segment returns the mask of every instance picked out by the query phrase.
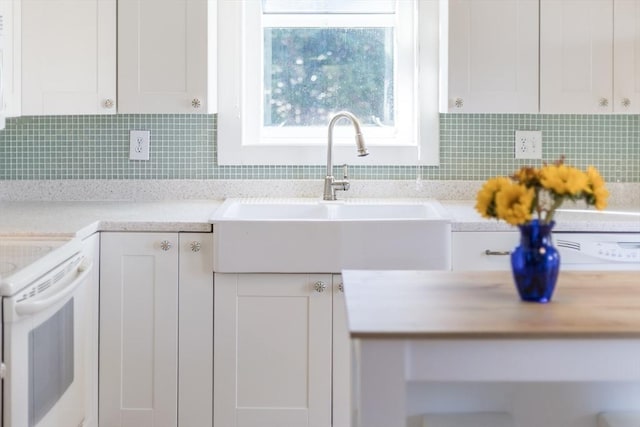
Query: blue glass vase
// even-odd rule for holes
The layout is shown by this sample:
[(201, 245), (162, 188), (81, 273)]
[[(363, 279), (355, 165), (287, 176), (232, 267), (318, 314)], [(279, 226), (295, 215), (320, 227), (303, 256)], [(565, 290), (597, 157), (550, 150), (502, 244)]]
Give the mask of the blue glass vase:
[(560, 260), (559, 254), (551, 241), (551, 232), (555, 222), (551, 222), (547, 224), (539, 222), (539, 220), (533, 220), (526, 224), (518, 226), (520, 230), (520, 242), (511, 255), (511, 261), (513, 276), (521, 299), (525, 301), (545, 303), (550, 301), (553, 293), (559, 272)]

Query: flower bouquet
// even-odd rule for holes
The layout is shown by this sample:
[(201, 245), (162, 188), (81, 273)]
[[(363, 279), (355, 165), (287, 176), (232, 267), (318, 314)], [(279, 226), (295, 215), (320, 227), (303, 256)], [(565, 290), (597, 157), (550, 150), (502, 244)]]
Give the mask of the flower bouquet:
[(553, 246), (550, 239), (556, 211), (566, 200), (576, 201), (584, 200), (586, 204), (600, 210), (606, 207), (609, 194), (603, 178), (595, 167), (589, 166), (585, 171), (566, 165), (562, 158), (551, 164), (544, 164), (539, 168), (524, 166), (509, 177), (494, 177), (486, 181), (478, 193), (475, 208), (484, 218), (495, 218), (519, 227), (521, 234), (520, 245), (511, 253), (511, 263), (515, 281), (521, 298), (526, 301), (546, 302), (550, 301), (558, 274), (560, 261), (558, 252)]

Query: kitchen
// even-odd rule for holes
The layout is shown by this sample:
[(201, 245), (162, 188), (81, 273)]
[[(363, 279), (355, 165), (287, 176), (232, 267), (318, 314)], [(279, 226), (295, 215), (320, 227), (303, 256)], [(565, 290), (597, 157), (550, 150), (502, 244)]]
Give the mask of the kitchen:
[[(44, 6), (41, 1), (1, 2), (13, 6), (13, 21), (4, 19), (5, 30), (14, 29), (13, 60), (2, 75), (14, 84), (4, 84), (8, 116), (5, 129), (0, 132), (0, 235), (59, 235), (88, 237), (95, 232), (171, 233), (172, 237), (159, 239), (157, 245), (166, 240), (177, 246), (176, 234), (185, 233), (184, 250), (192, 253), (190, 235), (211, 232), (210, 216), (223, 199), (235, 197), (270, 197), (321, 198), (326, 158), (325, 126), (319, 131), (323, 142), (311, 163), (275, 164), (222, 164), (217, 123), (224, 105), (215, 101), (216, 78), (215, 49), (228, 41), (224, 36), (212, 37), (215, 7), (208, 2), (196, 2), (201, 9), (178, 13), (184, 2), (165, 2), (169, 14), (156, 7), (145, 9), (164, 30), (175, 16), (189, 16), (169, 31), (151, 30), (154, 37), (165, 37), (145, 46), (150, 50), (133, 53), (135, 32), (127, 22), (137, 12), (127, 3), (111, 1), (77, 1), (53, 6)], [(613, 101), (602, 107), (596, 94), (596, 105), (577, 110), (552, 111), (535, 101), (535, 111), (506, 114), (500, 109), (476, 107), (465, 97), (461, 112), (456, 112), (456, 94), (451, 93), (452, 103), (439, 113), (438, 166), (416, 162), (388, 166), (382, 149), (370, 144), (368, 158), (357, 158), (351, 139), (336, 163), (349, 162), (351, 190), (337, 193), (339, 198), (389, 198), (434, 199), (444, 202), (473, 200), (483, 180), (492, 175), (507, 174), (521, 165), (541, 161), (514, 159), (514, 131), (519, 130), (541, 130), (543, 137), (543, 160), (553, 161), (563, 154), (574, 164), (595, 164), (608, 182), (611, 209), (640, 210), (640, 119), (636, 92), (631, 94), (630, 112), (615, 115)], [(164, 100), (131, 96), (143, 91), (126, 85), (144, 70), (155, 85), (165, 84), (167, 88), (186, 87), (184, 81), (200, 83), (197, 89), (188, 88), (179, 96), (172, 89)], [(211, 43), (187, 43), (199, 48), (196, 68), (204, 75), (185, 77), (178, 63), (186, 60), (181, 44), (188, 36)], [(130, 160), (130, 130), (150, 130), (149, 161)], [(608, 232), (638, 232), (634, 217), (604, 222)], [(74, 84), (94, 89), (92, 106), (84, 99), (62, 97)], [(168, 346), (173, 355), (190, 347), (176, 340)], [(88, 46), (97, 32), (112, 42)], [(159, 75), (179, 76), (183, 81), (153, 81)], [(508, 231), (507, 225), (491, 223), (489, 230)], [(28, 31), (25, 19), (32, 19), (38, 32)], [(546, 90), (535, 74), (535, 92)], [(168, 66), (161, 61), (171, 53), (177, 56)], [(148, 69), (137, 63), (138, 56), (153, 65)], [(593, 231), (592, 220), (580, 219), (587, 229)], [(638, 82), (637, 61), (629, 68)], [(177, 402), (179, 393), (174, 390), (167, 400)], [(170, 415), (166, 425), (176, 425), (175, 416)], [(172, 371), (178, 371), (177, 361), (169, 361)], [(612, 91), (612, 74), (604, 84)], [(608, 108), (614, 113), (599, 113), (597, 108)], [(21, 22), (22, 40), (15, 37)], [(581, 30), (602, 27), (582, 24)], [(604, 5), (623, 2), (602, 1)], [(51, 60), (52, 67), (41, 66)], [(187, 412), (174, 410), (182, 416)]]

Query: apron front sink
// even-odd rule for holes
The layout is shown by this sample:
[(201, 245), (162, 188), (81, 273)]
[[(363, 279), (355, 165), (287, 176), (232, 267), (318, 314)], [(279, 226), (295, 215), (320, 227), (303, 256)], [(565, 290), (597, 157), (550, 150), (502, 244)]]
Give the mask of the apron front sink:
[(214, 270), (221, 273), (264, 272), (285, 273), (320, 272), (337, 273), (345, 269), (450, 269), (451, 235), (450, 221), (441, 205), (435, 200), (352, 199), (330, 202), (313, 199), (228, 199), (213, 215), (215, 249)]

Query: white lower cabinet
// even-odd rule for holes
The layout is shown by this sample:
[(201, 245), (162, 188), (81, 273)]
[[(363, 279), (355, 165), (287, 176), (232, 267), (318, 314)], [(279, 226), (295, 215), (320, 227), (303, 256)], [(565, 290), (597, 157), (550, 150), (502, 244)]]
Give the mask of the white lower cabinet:
[(91, 374), (85, 377), (85, 389), (90, 391), (85, 396), (85, 407), (88, 408), (83, 427), (98, 427), (98, 371), (99, 349), (98, 336), (99, 338), (99, 279), (100, 233), (95, 233), (85, 238), (82, 241), (84, 255), (88, 257), (91, 261), (93, 266), (90, 274), (91, 294), (91, 306), (89, 311), (91, 314), (89, 321), (91, 325), (84, 325), (92, 329), (93, 334), (90, 340), (84, 344), (87, 346), (86, 351), (90, 356), (90, 370)]
[(213, 335), (212, 238), (211, 233), (110, 233), (104, 232), (101, 240), (100, 285), (100, 351), (99, 422), (101, 427), (196, 427), (212, 425), (212, 380)]
[(213, 275), (213, 238), (211, 233), (179, 233), (179, 259), (178, 352), (178, 427), (213, 427), (213, 318), (214, 314)]
[[(348, 363), (349, 346), (343, 301), (340, 290), (341, 282), (339, 275), (325, 274), (214, 274), (215, 291), (214, 420), (216, 426), (235, 427), (323, 427), (348, 425), (349, 368)], [(332, 373), (342, 376), (336, 380)]]
[(353, 379), (351, 366), (352, 362), (351, 340), (349, 336), (346, 305), (343, 288), (342, 276), (337, 274), (333, 276), (333, 298), (332, 375), (332, 427), (350, 427), (354, 415), (352, 403), (352, 389)]
[(452, 232), (452, 270), (457, 271), (488, 270), (508, 270), (511, 268), (510, 259), (510, 255), (514, 248), (518, 245), (520, 237), (518, 231), (503, 231), (499, 232)]

